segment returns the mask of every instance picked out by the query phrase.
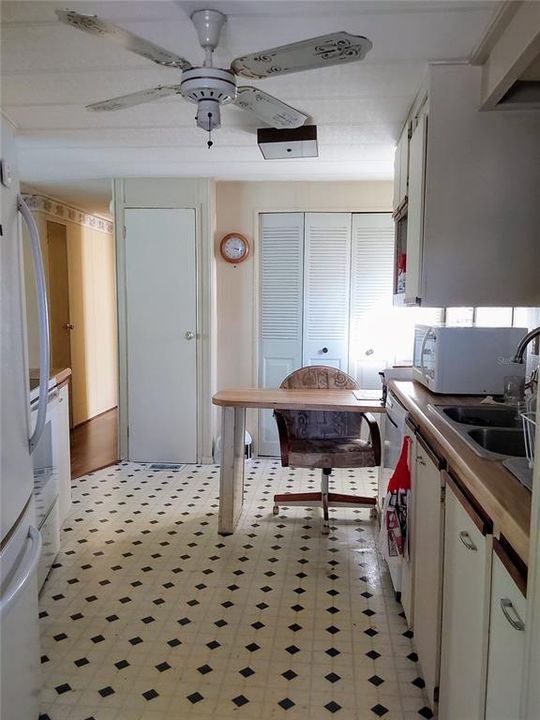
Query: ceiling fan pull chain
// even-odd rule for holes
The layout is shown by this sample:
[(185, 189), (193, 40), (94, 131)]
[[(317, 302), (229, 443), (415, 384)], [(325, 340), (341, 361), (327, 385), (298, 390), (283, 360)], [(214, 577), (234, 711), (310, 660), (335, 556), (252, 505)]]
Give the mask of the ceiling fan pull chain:
[(208, 114), (209, 124), (208, 122), (209, 126), (208, 134), (209, 138), (207, 144), (208, 150), (209, 148), (210, 150), (213, 145), (212, 134), (212, 114), (210, 111)]

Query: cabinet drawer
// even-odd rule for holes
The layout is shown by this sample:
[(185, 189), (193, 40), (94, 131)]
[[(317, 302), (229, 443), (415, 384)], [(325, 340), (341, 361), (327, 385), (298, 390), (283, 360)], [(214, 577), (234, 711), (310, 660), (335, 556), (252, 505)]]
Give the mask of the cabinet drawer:
[[(519, 717), (521, 684), (524, 664), (525, 642), (526, 601), (523, 593), (523, 587), (519, 588), (497, 552), (493, 554), (491, 599), (487, 686), (486, 701), (486, 720), (514, 720)], [(493, 549), (499, 548), (497, 543)]]

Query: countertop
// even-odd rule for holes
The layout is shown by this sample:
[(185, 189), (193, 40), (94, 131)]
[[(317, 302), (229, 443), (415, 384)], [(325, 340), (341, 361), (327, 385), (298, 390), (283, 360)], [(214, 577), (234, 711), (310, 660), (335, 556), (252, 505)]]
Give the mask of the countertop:
[(494, 526), (494, 533), (503, 535), (524, 562), (528, 561), (531, 505), (531, 493), (498, 461), (489, 460), (478, 456), (447, 422), (436, 412), (427, 406), (432, 405), (477, 405), (483, 397), (435, 395), (419, 383), (391, 380), (389, 386), (393, 392), (410, 413), (413, 421), (419, 428), (422, 434), (438, 454), (447, 461), (448, 466), (463, 486), (492, 519)]
[[(61, 387), (67, 383), (71, 375), (71, 368), (51, 368), (49, 375), (49, 391), (57, 387)], [(30, 403), (34, 402), (38, 397), (39, 393), (39, 369), (30, 369), (29, 373), (30, 385)]]
[(326, 389), (296, 389), (244, 388), (222, 390), (215, 394), (212, 399), (213, 404), (226, 407), (240, 407), (299, 410), (307, 409), (316, 410), (350, 411), (384, 413), (385, 409), (381, 400), (357, 399), (352, 390)]

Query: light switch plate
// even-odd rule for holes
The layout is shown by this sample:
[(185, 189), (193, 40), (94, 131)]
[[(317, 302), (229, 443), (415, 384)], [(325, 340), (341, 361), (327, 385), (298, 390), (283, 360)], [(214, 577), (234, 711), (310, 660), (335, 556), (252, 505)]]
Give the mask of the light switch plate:
[(5, 187), (10, 188), (12, 180), (11, 173), (11, 167), (9, 163), (4, 159), (0, 159), (0, 181)]

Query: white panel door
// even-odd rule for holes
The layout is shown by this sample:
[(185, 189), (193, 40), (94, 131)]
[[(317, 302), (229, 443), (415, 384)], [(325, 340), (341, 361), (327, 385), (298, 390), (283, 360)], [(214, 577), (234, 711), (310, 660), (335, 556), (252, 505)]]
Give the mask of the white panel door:
[(352, 215), (351, 303), (350, 316), (349, 370), (363, 389), (380, 389), (380, 379), (378, 372), (384, 369), (394, 353), (394, 339), (388, 331), (389, 323), (393, 314), (393, 276), (394, 224), (390, 213), (365, 213)]
[(350, 281), (351, 213), (306, 213), (305, 219), (304, 324), (303, 365), (330, 365), (348, 371), (349, 313)]
[[(267, 213), (260, 216), (260, 345), (259, 384), (263, 387), (278, 387), (283, 379), (292, 371), (302, 366), (302, 311), (304, 247), (304, 213)], [(258, 451), (260, 455), (279, 455), (279, 443), (275, 421), (270, 410), (259, 411), (259, 444)]]
[(126, 240), (126, 275), (128, 402), (128, 456), (130, 460), (190, 463), (197, 462), (196, 327), (196, 254), (195, 211), (191, 209), (145, 209), (125, 210)]

